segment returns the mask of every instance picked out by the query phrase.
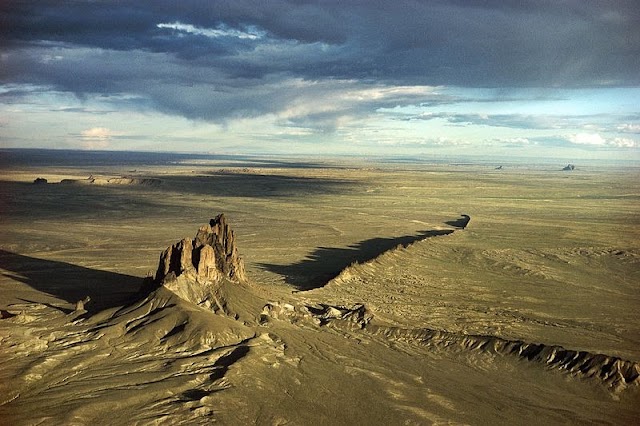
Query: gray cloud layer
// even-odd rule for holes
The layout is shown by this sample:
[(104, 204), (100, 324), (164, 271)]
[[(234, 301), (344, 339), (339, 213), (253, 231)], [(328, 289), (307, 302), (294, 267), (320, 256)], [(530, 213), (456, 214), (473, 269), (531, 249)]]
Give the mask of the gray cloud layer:
[(634, 134), (640, 133), (640, 125), (634, 124), (640, 122), (640, 114), (602, 114), (580, 115), (544, 114), (480, 114), (439, 112), (437, 113), (423, 113), (415, 115), (400, 115), (395, 119), (404, 121), (421, 120), (432, 120), (441, 119), (453, 124), (459, 124), (464, 125), (468, 124), (519, 129), (530, 129), (545, 130), (552, 129), (559, 130), (563, 129), (608, 132), (614, 132)]
[[(302, 97), (315, 95), (319, 87), (294, 83), (324, 81), (323, 90), (331, 92), (359, 84), (360, 89), (393, 85), (485, 87), (564, 87), (637, 86), (640, 82), (640, 10), (635, 0), (602, 1), (596, 0), (482, 0), (387, 1), (353, 0), (173, 1), (10, 1), (0, 6), (0, 20), (3, 24), (0, 82), (4, 84), (28, 84), (76, 93), (79, 97), (98, 94), (128, 94), (140, 97), (140, 108), (153, 108), (163, 112), (212, 121), (239, 116), (251, 116), (283, 111)], [(396, 103), (417, 101), (417, 95), (409, 93), (391, 98)], [(300, 117), (318, 117), (325, 124), (330, 113), (321, 109)], [(379, 107), (389, 106), (388, 98), (382, 97)]]

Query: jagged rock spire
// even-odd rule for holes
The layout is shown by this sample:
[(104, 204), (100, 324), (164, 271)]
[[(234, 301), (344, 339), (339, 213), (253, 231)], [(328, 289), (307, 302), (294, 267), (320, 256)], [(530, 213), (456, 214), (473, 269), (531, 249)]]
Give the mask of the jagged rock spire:
[(161, 254), (158, 269), (155, 276), (155, 281), (159, 283), (172, 279), (171, 273), (176, 277), (189, 272), (195, 274), (199, 281), (217, 281), (223, 278), (227, 278), (233, 281), (241, 281), (245, 280), (243, 263), (235, 244), (235, 236), (227, 223), (224, 215), (220, 214), (207, 225), (200, 227), (194, 239), (184, 239), (169, 247)]
[(244, 265), (236, 247), (234, 233), (227, 223), (224, 215), (220, 214), (207, 224), (199, 228), (193, 240), (186, 238), (167, 248), (161, 253), (157, 271), (153, 280), (154, 287), (164, 286), (185, 299), (198, 304), (215, 301), (215, 286), (225, 279), (236, 282), (245, 281)]

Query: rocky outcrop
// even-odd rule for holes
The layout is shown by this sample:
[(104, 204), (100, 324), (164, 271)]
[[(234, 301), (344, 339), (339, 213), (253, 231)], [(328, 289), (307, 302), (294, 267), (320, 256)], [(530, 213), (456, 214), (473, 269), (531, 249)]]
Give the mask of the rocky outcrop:
[(260, 321), (263, 325), (272, 319), (283, 320), (287, 320), (293, 323), (298, 323), (305, 322), (319, 326), (323, 326), (335, 321), (342, 324), (347, 324), (351, 327), (358, 329), (364, 329), (373, 318), (373, 314), (362, 304), (356, 304), (352, 306), (337, 306), (325, 304), (295, 306), (288, 303), (280, 302), (273, 302), (265, 305), (260, 315)]
[(461, 213), (461, 217), (458, 219), (444, 222), (448, 225), (461, 229), (465, 229), (468, 225), (471, 219), (470, 215), (462, 214)]
[(155, 277), (149, 279), (145, 286), (156, 288), (160, 286), (164, 286), (182, 298), (196, 304), (208, 306), (216, 310), (225, 310), (217, 294), (222, 281), (240, 282), (245, 280), (244, 266), (235, 244), (235, 235), (227, 223), (224, 215), (220, 214), (206, 225), (200, 227), (194, 239), (186, 238), (167, 248), (161, 253)]

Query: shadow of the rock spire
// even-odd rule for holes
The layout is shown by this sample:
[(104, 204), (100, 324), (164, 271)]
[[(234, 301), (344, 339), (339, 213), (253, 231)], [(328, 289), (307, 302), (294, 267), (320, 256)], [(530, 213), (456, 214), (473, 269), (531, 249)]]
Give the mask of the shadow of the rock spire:
[[(12, 279), (26, 284), (37, 290), (68, 302), (74, 307), (78, 300), (83, 300), (88, 296), (91, 300), (83, 307), (90, 313), (121, 305), (131, 301), (137, 295), (143, 281), (140, 277), (89, 268), (64, 262), (35, 258), (0, 249), (0, 268), (4, 269), (2, 274)], [(58, 307), (64, 311), (68, 308)]]

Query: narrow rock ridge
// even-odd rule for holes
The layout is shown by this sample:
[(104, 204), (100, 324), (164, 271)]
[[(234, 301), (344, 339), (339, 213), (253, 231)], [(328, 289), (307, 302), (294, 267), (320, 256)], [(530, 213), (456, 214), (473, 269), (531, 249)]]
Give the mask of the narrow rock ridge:
[(239, 255), (235, 242), (235, 235), (227, 223), (224, 214), (219, 214), (216, 218), (211, 219), (210, 223), (199, 228), (194, 239), (185, 238), (164, 250), (160, 256), (158, 267), (154, 278), (145, 285), (146, 289), (164, 286), (182, 298), (193, 303), (210, 307), (215, 311), (225, 311), (224, 301), (219, 297), (219, 288), (222, 281), (242, 282), (246, 281), (243, 261)]
[(382, 252), (373, 258), (372, 258), (361, 263), (355, 262), (341, 270), (339, 274), (327, 282), (323, 287), (336, 283), (347, 280), (354, 276), (356, 276), (362, 271), (386, 257), (393, 256), (398, 253), (426, 240), (433, 238), (447, 236), (453, 234), (456, 230), (434, 230), (423, 233), (420, 237), (409, 243), (405, 244), (401, 243), (390, 249)]
[(314, 326), (328, 326), (334, 328), (366, 333), (375, 336), (380, 336), (389, 341), (400, 341), (427, 347), (436, 350), (444, 350), (456, 352), (479, 352), (507, 356), (514, 356), (523, 360), (545, 365), (552, 370), (564, 371), (574, 376), (597, 380), (615, 394), (627, 388), (640, 386), (640, 364), (613, 356), (569, 349), (556, 345), (546, 345), (483, 335), (468, 335), (426, 328), (412, 329), (372, 324), (373, 315), (362, 303), (351, 306), (312, 305), (296, 306), (284, 303), (268, 303), (263, 309), (260, 322), (264, 323), (272, 319), (287, 320), (293, 323), (307, 323)]
[(494, 336), (474, 335), (466, 335), (431, 329), (406, 329), (395, 327), (378, 326), (369, 324), (363, 327), (367, 332), (376, 335), (382, 335), (388, 339), (456, 351), (480, 351), (494, 354), (515, 356), (521, 359), (537, 363), (546, 364), (550, 369), (563, 371), (576, 376), (598, 380), (613, 392), (617, 393), (631, 386), (636, 387), (640, 386), (640, 364), (635, 362), (608, 355), (568, 349), (558, 345), (549, 345), (526, 342), (519, 340), (510, 340)]

